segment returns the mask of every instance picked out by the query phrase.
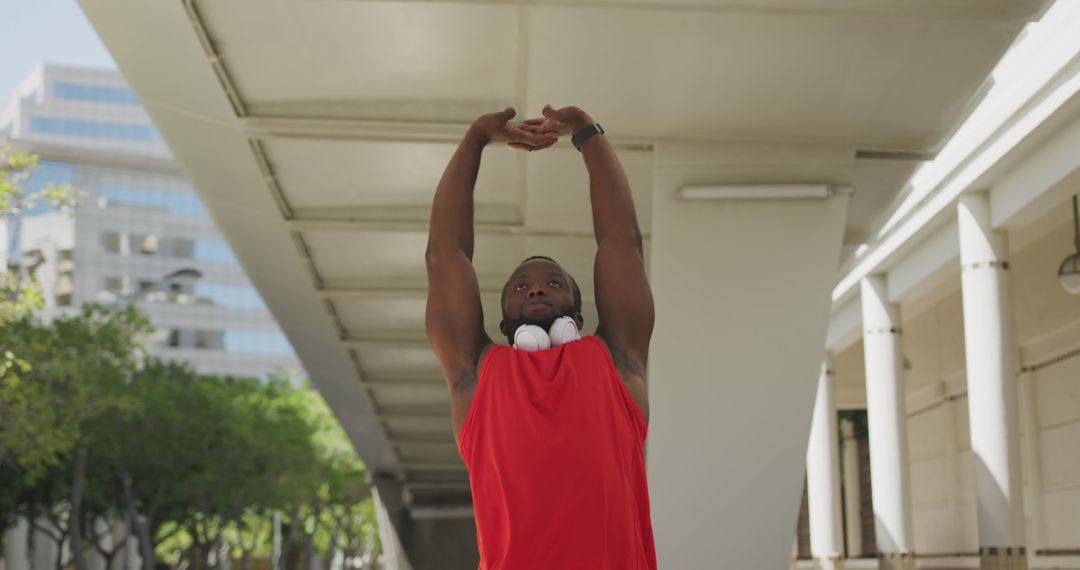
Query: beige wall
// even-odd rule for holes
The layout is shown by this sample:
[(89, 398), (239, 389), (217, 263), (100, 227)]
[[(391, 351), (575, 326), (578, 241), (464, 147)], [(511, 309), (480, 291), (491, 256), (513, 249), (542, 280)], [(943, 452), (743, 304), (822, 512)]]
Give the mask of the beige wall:
[[(910, 464), (917, 553), (976, 553), (978, 541), (965, 379), (963, 316), (958, 271), (949, 282), (925, 297), (901, 306), (908, 418)], [(1043, 514), (1044, 543), (1030, 546), (1060, 550), (1080, 548), (1080, 355), (1023, 375), (1020, 382), (1031, 381), (1034, 391), (1033, 406), (1039, 432), (1036, 453)], [(1056, 279), (1057, 266), (1072, 249), (1072, 222), (1057, 227), (1010, 254), (1014, 328), (1020, 367), (1031, 366), (1080, 347), (1080, 298), (1066, 294)], [(843, 408), (865, 407), (862, 342), (857, 342), (834, 356), (838, 405)], [(1032, 497), (1031, 462), (1025, 462), (1026, 496)], [(1022, 449), (1026, 460), (1032, 451), (1029, 444)], [(1039, 523), (1029, 516), (1029, 526)]]

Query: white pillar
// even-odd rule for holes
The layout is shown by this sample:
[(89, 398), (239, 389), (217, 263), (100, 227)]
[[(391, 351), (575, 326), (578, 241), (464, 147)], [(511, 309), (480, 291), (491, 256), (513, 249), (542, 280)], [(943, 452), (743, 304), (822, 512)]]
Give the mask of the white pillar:
[(815, 568), (822, 570), (838, 570), (843, 568), (843, 538), (841, 520), (840, 479), (837, 423), (833, 384), (833, 375), (827, 355), (817, 384), (817, 390), (806, 457), (807, 471), (807, 492), (810, 534), (810, 544)]
[(981, 567), (1007, 570), (1026, 569), (1025, 534), (1019, 444), (1017, 394), (1008, 289), (1007, 243), (1004, 234), (992, 229), (988, 194), (981, 192), (961, 195), (958, 211), (967, 380), (972, 452), (974, 459)]
[(4, 570), (29, 570), (28, 544), (29, 532), (29, 521), (21, 516), (15, 524), (4, 532), (3, 539), (3, 552)]
[(858, 454), (858, 442), (854, 434), (854, 424), (849, 420), (845, 420), (840, 423), (843, 438), (842, 455), (844, 489), (843, 493), (847, 542), (847, 558), (856, 558), (862, 555), (861, 491), (860, 487), (861, 475)]
[(914, 569), (913, 534), (906, 429), (905, 401), (899, 315), (898, 308), (889, 303), (884, 277), (872, 274), (861, 281), (861, 288), (870, 450), (872, 493), (879, 567), (883, 569)]

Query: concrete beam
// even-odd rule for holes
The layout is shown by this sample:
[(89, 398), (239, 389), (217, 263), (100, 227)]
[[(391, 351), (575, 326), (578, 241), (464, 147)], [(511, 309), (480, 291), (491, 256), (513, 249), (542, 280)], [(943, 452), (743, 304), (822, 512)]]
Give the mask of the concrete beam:
[[(913, 18), (930, 20), (1027, 21), (1038, 19), (1048, 2), (1037, 0), (1010, 1), (1006, 0), (961, 0), (945, 3), (928, 0), (874, 2), (870, 3), (851, 0), (828, 0), (808, 3), (797, 0), (760, 0), (752, 2), (736, 0), (725, 0), (706, 2), (659, 2), (628, 0), (530, 0), (530, 5), (590, 9), (625, 10), (713, 12), (735, 14), (757, 14), (781, 17), (800, 16), (839, 17), (882, 17)], [(514, 0), (434, 0), (441, 3), (498, 5), (514, 5)], [(429, 2), (431, 0), (404, 0)], [(365, 2), (374, 0), (353, 0)]]

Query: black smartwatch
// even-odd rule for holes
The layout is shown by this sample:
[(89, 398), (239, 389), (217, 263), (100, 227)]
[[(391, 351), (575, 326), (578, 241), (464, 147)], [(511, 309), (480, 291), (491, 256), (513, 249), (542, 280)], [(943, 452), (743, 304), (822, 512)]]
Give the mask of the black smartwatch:
[(597, 134), (602, 134), (605, 132), (599, 123), (594, 123), (585, 127), (577, 133), (573, 135), (571, 141), (577, 150), (581, 151), (581, 147), (588, 139)]

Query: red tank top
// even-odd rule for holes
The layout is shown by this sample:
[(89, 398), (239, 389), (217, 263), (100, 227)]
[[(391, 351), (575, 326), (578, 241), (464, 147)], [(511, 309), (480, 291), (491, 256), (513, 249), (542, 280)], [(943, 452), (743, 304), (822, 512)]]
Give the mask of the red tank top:
[(617, 372), (605, 345), (597, 337), (591, 336), (548, 350), (529, 352), (498, 345), (489, 350), (480, 369), (473, 400), (460, 434), (459, 450), (469, 471), (481, 561), (478, 570), (656, 570), (656, 565), (644, 461), (645, 419)]

